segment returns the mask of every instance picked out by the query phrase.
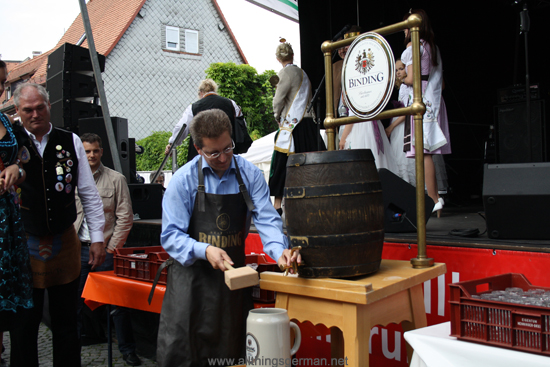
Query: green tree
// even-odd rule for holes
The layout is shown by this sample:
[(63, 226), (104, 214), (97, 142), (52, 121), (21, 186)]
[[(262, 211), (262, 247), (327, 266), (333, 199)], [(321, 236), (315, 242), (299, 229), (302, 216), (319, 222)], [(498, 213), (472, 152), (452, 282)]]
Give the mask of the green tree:
[[(150, 171), (158, 169), (164, 158), (164, 154), (165, 148), (171, 135), (171, 132), (167, 132), (155, 131), (149, 136), (136, 142), (136, 144), (144, 147), (144, 153), (136, 156), (136, 167), (137, 171)], [(177, 159), (178, 167), (180, 167), (186, 163), (188, 147), (189, 145), (189, 137), (187, 137), (180, 146), (176, 147), (177, 153)], [(167, 161), (165, 167), (171, 168), (172, 162), (171, 156)]]
[[(277, 124), (273, 116), (272, 104), (274, 89), (268, 80), (276, 73), (272, 70), (268, 70), (261, 74), (257, 73), (256, 69), (246, 64), (238, 65), (230, 61), (229, 63), (213, 63), (206, 71), (207, 77), (215, 80), (219, 87), (219, 94), (235, 101), (242, 109), (246, 119), (248, 129), (253, 141), (276, 130)], [(158, 169), (164, 158), (164, 151), (172, 132), (162, 132), (156, 131), (149, 136), (135, 143), (144, 147), (144, 153), (136, 156), (136, 170), (141, 171), (149, 171)], [(186, 163), (189, 143), (189, 136), (177, 149), (178, 168)], [(165, 167), (171, 167), (173, 159), (169, 158), (166, 163)]]
[(257, 139), (270, 133), (277, 129), (277, 124), (273, 116), (272, 103), (274, 93), (274, 89), (269, 81), (270, 77), (277, 74), (272, 70), (268, 70), (261, 74), (257, 73), (256, 69), (249, 65), (245, 64), (237, 65), (231, 61), (227, 63), (213, 63), (206, 71), (207, 77), (213, 79), (219, 86), (218, 93), (222, 96), (229, 98), (235, 101), (242, 109), (247, 122), (248, 130), (253, 139)]

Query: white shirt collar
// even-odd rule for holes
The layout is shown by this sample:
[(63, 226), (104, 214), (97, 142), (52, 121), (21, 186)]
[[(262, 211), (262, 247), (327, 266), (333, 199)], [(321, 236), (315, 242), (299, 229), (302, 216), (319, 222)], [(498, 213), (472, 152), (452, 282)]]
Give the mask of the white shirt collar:
[(50, 123), (49, 122), (50, 127), (49, 131), (42, 137), (42, 141), (37, 140), (35, 135), (25, 128), (25, 130), (37, 148), (41, 156), (43, 156), (43, 153), (47, 144), (49, 140), (49, 136), (53, 128), (52, 124)]

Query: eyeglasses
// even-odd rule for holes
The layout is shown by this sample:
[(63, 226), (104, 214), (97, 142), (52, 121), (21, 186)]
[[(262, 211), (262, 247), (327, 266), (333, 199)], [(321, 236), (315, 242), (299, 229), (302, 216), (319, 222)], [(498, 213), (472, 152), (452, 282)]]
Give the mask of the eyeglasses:
[(232, 139), (232, 146), (225, 149), (221, 152), (220, 152), (209, 154), (203, 151), (202, 151), (205, 156), (210, 159), (215, 159), (219, 157), (222, 153), (224, 154), (228, 154), (235, 149), (235, 143)]

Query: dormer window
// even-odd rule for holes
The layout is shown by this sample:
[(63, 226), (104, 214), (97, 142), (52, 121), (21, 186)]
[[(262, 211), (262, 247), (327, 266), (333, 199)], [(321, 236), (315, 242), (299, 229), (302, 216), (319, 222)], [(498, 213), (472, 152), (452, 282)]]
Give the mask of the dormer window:
[(163, 50), (172, 53), (176, 53), (182, 55), (181, 57), (194, 57), (201, 56), (201, 36), (198, 30), (188, 29), (187, 28), (164, 25), (162, 29), (164, 33), (162, 41), (163, 42), (162, 46)]
[(166, 26), (166, 46), (165, 44), (166, 49), (170, 50), (179, 51), (180, 49), (180, 38), (179, 28), (170, 26)]
[(185, 29), (185, 52), (190, 53), (198, 54), (199, 52), (199, 40), (198, 31)]

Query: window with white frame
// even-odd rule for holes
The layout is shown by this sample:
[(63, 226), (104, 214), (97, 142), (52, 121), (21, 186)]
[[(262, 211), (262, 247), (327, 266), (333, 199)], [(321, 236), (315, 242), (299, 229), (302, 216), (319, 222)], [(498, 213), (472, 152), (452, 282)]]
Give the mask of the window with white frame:
[(178, 51), (180, 50), (180, 45), (179, 28), (170, 26), (166, 26), (166, 49)]
[(190, 53), (198, 54), (199, 52), (199, 36), (198, 31), (185, 29), (185, 52)]

